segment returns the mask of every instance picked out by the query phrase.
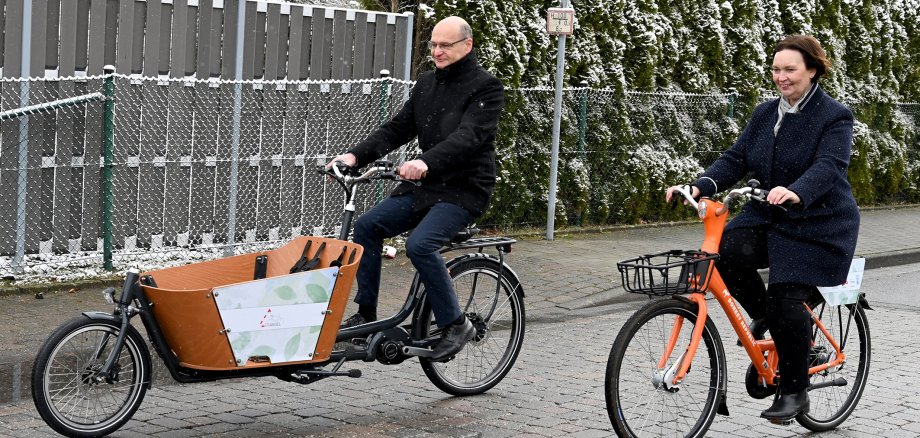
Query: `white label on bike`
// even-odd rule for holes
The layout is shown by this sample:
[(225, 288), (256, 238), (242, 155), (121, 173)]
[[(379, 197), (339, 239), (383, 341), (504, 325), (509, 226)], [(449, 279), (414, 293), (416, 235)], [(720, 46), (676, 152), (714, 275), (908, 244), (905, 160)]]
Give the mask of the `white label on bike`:
[(865, 265), (865, 258), (854, 258), (851, 263), (847, 280), (841, 285), (830, 287), (817, 287), (828, 305), (835, 305), (852, 304), (856, 302), (858, 298)]
[(214, 289), (213, 295), (234, 355), (238, 365), (245, 365), (251, 357), (267, 357), (274, 363), (308, 360), (313, 356), (338, 271), (338, 267), (333, 267), (235, 284)]

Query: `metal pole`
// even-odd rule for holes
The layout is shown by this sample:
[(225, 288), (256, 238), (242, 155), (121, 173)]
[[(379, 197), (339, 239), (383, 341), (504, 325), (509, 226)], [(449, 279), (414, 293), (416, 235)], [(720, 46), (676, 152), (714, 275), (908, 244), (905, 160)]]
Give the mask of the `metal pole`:
[[(550, 176), (548, 199), (546, 239), (552, 241), (553, 239), (558, 167), (559, 143), (561, 124), (561, 112), (563, 77), (563, 73), (565, 62), (565, 50), (566, 36), (561, 34), (558, 38), (557, 51), (557, 58), (555, 90), (554, 115), (552, 133), (552, 146)], [(568, 0), (561, 0), (561, 7), (568, 7)]]
[(235, 242), (237, 204), (238, 200), (238, 187), (239, 161), (241, 130), (241, 117), (243, 54), (245, 23), (245, 10), (246, 0), (238, 0), (238, 12), (236, 42), (236, 52), (235, 77), (232, 128), (230, 169), (230, 181), (228, 207), (228, 215), (227, 244), (224, 252), (227, 256), (232, 255)]
[[(406, 13), (407, 19), (407, 33), (405, 50), (406, 52), (405, 66), (404, 70), (403, 79), (407, 81), (411, 79), (410, 78), (413, 56), (412, 52), (414, 40), (414, 14), (410, 12)], [(404, 92), (404, 100), (407, 100), (408, 96), (408, 86)]]
[[(28, 170), (28, 161), (29, 117), (25, 116), (20, 119), (19, 126), (18, 171), (17, 194), (16, 237), (16, 251), (12, 265), (13, 272), (24, 273), (25, 262), (26, 218)], [(30, 85), (28, 79), (31, 75), (30, 69), (31, 59), (31, 40), (32, 0), (23, 0), (23, 16), (21, 58), (20, 107), (28, 107)]]
[(734, 110), (738, 95), (736, 88), (729, 88), (729, 93), (727, 101), (728, 106), (727, 113), (727, 118), (732, 118), (734, 115)]
[[(381, 89), (379, 99), (378, 126), (383, 126), (389, 119), (389, 103), (391, 82), (390, 77), (390, 73), (387, 69), (380, 70), (380, 76), (383, 80), (381, 83)], [(375, 204), (379, 204), (384, 198), (384, 185), (382, 181), (378, 180), (375, 184)]]
[(113, 254), (113, 172), (114, 150), (114, 83), (113, 76), (115, 72), (115, 67), (107, 64), (104, 68), (105, 75), (103, 93), (105, 97), (104, 104), (103, 127), (103, 177), (102, 181), (103, 203), (103, 266), (105, 270), (110, 271), (114, 269), (112, 260)]
[(587, 116), (588, 86), (588, 82), (584, 81), (581, 85), (585, 89), (581, 90), (581, 95), (579, 101), (578, 137), (578, 148), (579, 156), (582, 160), (586, 160), (586, 134)]

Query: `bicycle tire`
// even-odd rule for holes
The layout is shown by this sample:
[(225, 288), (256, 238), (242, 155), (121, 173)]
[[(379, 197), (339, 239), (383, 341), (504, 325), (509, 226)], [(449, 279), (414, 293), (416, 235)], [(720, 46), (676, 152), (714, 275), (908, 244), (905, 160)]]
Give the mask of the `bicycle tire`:
[(140, 334), (132, 326), (127, 333), (123, 349), (116, 363), (117, 371), (114, 382), (96, 382), (89, 379), (92, 370), (103, 365), (118, 334), (119, 326), (113, 321), (91, 319), (81, 315), (67, 322), (55, 330), (43, 344), (34, 363), (32, 373), (32, 392), (34, 403), (40, 415), (51, 428), (63, 435), (73, 437), (94, 437), (108, 435), (128, 422), (142, 402), (149, 384), (151, 373), (149, 352)]
[[(652, 301), (642, 307), (629, 318), (618, 334), (611, 348), (605, 373), (605, 398), (608, 415), (615, 432), (619, 437), (670, 436), (699, 437), (706, 433), (724, 399), (727, 367), (721, 339), (711, 317), (705, 322), (701, 341), (691, 366), (682, 382), (670, 388), (665, 383), (664, 372), (674, 367), (688, 345), (697, 318), (697, 304), (681, 299), (671, 298)], [(663, 354), (677, 315), (684, 318), (679, 338), (663, 370), (658, 370), (657, 365)]]
[[(484, 393), (499, 383), (512, 368), (521, 350), (525, 331), (525, 310), (522, 291), (518, 280), (507, 267), (502, 267), (503, 272), (500, 292), (497, 288), (500, 265), (496, 259), (477, 254), (470, 257), (464, 257), (448, 266), (461, 309), (477, 328), (477, 334), (453, 359), (446, 362), (435, 362), (419, 357), (422, 369), (433, 384), (446, 393), (460, 396)], [(427, 295), (417, 307), (413, 328), (415, 338), (424, 338), (439, 335), (440, 330), (435, 323)]]
[[(820, 383), (831, 382), (837, 379), (845, 379), (846, 386), (826, 386), (809, 390), (810, 408), (808, 413), (798, 415), (795, 420), (804, 427), (812, 431), (826, 431), (837, 427), (853, 412), (866, 386), (871, 357), (871, 341), (868, 323), (864, 309), (857, 303), (848, 308), (843, 306), (830, 307), (823, 304), (814, 310), (826, 328), (840, 345), (847, 357), (847, 361), (839, 367), (811, 375), (810, 380), (811, 388)], [(833, 359), (832, 354), (834, 350), (820, 331), (816, 329), (813, 332), (813, 346), (810, 356), (810, 367)], [(849, 319), (850, 307), (853, 311), (853, 318)]]

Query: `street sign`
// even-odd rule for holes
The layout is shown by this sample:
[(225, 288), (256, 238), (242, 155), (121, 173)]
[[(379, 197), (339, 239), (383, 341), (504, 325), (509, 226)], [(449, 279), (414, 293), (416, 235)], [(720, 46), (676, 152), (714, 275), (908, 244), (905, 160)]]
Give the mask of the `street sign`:
[(574, 14), (575, 12), (573, 8), (549, 8), (547, 12), (547, 30), (550, 35), (571, 35), (574, 30)]

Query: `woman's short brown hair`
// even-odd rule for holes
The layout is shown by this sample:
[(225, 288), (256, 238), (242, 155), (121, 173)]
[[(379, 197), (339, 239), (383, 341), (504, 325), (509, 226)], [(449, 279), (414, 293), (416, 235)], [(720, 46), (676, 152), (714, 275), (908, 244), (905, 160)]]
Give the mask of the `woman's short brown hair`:
[(801, 53), (807, 68), (816, 70), (816, 74), (810, 81), (815, 82), (827, 73), (831, 66), (831, 62), (827, 57), (826, 53), (817, 39), (809, 35), (788, 35), (777, 44), (773, 52), (774, 55), (783, 50), (795, 50)]

